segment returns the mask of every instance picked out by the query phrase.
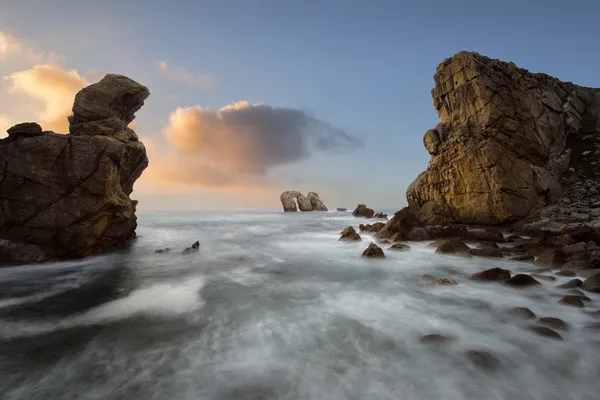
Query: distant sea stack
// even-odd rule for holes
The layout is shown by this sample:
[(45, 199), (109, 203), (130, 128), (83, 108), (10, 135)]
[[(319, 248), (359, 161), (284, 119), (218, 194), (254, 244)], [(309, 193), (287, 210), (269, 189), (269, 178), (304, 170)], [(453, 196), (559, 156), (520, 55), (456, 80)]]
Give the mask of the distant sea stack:
[(37, 123), (22, 123), (9, 129), (7, 138), (0, 140), (0, 240), (0, 264), (38, 262), (54, 259), (72, 259), (98, 254), (135, 238), (137, 201), (129, 199), (134, 183), (148, 165), (146, 150), (133, 130), (127, 127), (150, 94), (148, 88), (124, 76), (109, 74), (100, 81), (81, 90), (75, 97), (70, 124), (70, 134), (60, 134), (43, 130)]
[(422, 172), (409, 187), (406, 194), (409, 205), (423, 222), (434, 224), (460, 223), (471, 224), (498, 225), (535, 217), (547, 216), (554, 220), (562, 215), (579, 214), (581, 221), (589, 220), (590, 207), (600, 206), (600, 170), (598, 166), (600, 150), (600, 89), (585, 88), (539, 73), (532, 73), (511, 63), (492, 59), (472, 52), (462, 52), (440, 63), (434, 76), (435, 87), (432, 91), (433, 102), (441, 123), (424, 134), (424, 144), (431, 157), (426, 171)]
[(280, 198), (284, 211), (289, 212), (295, 212), (299, 209), (302, 211), (328, 211), (328, 209), (322, 201), (317, 193), (313, 192), (309, 192), (307, 196), (305, 196), (299, 191), (292, 190), (290, 191), (286, 191), (281, 194)]

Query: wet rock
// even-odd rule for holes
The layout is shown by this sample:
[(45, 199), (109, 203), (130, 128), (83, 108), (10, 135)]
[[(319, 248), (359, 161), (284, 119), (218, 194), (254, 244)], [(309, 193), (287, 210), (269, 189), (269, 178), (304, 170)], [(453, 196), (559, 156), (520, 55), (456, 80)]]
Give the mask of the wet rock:
[(336, 208), (336, 211), (342, 212), (346, 212), (348, 210), (345, 208)]
[(436, 249), (450, 240), (448, 239), (439, 239), (430, 243), (425, 247), (430, 248)]
[(547, 337), (552, 339), (561, 340), (562, 340), (562, 336), (560, 334), (546, 326), (532, 326), (528, 327), (528, 329), (533, 332), (541, 336)]
[(405, 240), (408, 239), (409, 234), (412, 229), (420, 224), (415, 214), (409, 208), (404, 208), (395, 213), (394, 217), (386, 223), (384, 227), (376, 233), (376, 238), (389, 238), (396, 233), (400, 233)]
[(552, 267), (560, 267), (565, 264), (566, 258), (565, 254), (562, 250), (558, 249), (554, 249), (546, 252), (537, 258), (534, 262), (538, 265)]
[(535, 260), (535, 257), (531, 255), (518, 255), (510, 258), (509, 261), (530, 262)]
[(420, 340), (421, 343), (429, 345), (444, 345), (450, 343), (450, 342), (455, 340), (454, 338), (447, 336), (439, 334), (429, 334), (421, 337)]
[(596, 293), (600, 293), (600, 273), (596, 273), (596, 274), (591, 276), (584, 281), (582, 285), (582, 289), (587, 291)]
[(155, 250), (155, 253), (167, 253), (171, 251), (171, 249), (169, 248), (163, 248), (165, 249), (161, 249)]
[(569, 289), (580, 287), (582, 286), (583, 282), (579, 279), (572, 279), (567, 282), (557, 286), (558, 288)]
[(477, 246), (477, 249), (500, 249), (500, 247), (494, 242), (483, 242)]
[(455, 279), (444, 277), (438, 277), (430, 275), (423, 275), (421, 282), (422, 285), (431, 286), (440, 286), (457, 285), (457, 283)]
[(189, 247), (184, 250), (183, 250), (182, 254), (188, 254), (199, 251), (200, 243), (197, 241), (194, 243)]
[(549, 327), (556, 330), (561, 330), (565, 331), (568, 330), (568, 324), (564, 321), (558, 318), (548, 317), (542, 317), (544, 318), (539, 318), (538, 322), (541, 324)]
[(504, 236), (501, 232), (493, 231), (495, 232), (489, 231), (482, 231), (472, 230), (467, 232), (467, 238), (473, 240), (491, 242), (505, 242)]
[(494, 268), (488, 269), (474, 274), (470, 277), (473, 279), (483, 281), (508, 281), (511, 277), (511, 272), (508, 270), (496, 267)]
[(541, 280), (551, 281), (555, 281), (557, 279), (553, 276), (550, 276), (533, 273), (530, 275), (534, 278)]
[(526, 287), (536, 285), (540, 285), (540, 283), (535, 279), (529, 275), (523, 274), (518, 274), (506, 281), (506, 285), (507, 284), (514, 287)]
[(353, 216), (358, 217), (367, 218), (371, 218), (373, 217), (375, 213), (373, 209), (369, 208), (364, 204), (359, 204), (355, 210), (353, 212)]
[(469, 246), (463, 242), (457, 239), (451, 239), (446, 242), (442, 244), (437, 248), (436, 253), (455, 254), (465, 256), (470, 256), (469, 250), (470, 250)]
[(555, 275), (559, 276), (568, 277), (576, 276), (576, 274), (574, 271), (570, 270), (560, 270), (555, 273)]
[(371, 243), (368, 247), (362, 254), (362, 257), (378, 258), (382, 258), (385, 257), (383, 250), (378, 246), (374, 243)]
[(453, 239), (467, 238), (468, 233), (466, 228), (464, 226), (452, 225), (448, 225), (446, 226), (429, 226), (426, 228), (430, 236), (430, 239)]
[(313, 211), (328, 211), (328, 209), (320, 198), (318, 194), (314, 192), (309, 192), (307, 195), (307, 199), (308, 199), (311, 205)]
[(338, 239), (341, 241), (360, 241), (361, 239), (360, 235), (356, 232), (354, 228), (350, 226), (350, 227), (345, 228), (341, 233), (341, 237)]
[(566, 292), (572, 295), (584, 296), (584, 292), (580, 291), (582, 290), (575, 289), (571, 289)]
[(381, 212), (374, 214), (373, 218), (384, 219), (386, 219), (387, 221), (388, 217), (387, 214), (385, 214)]
[(491, 354), (490, 352), (477, 350), (470, 350), (465, 353), (465, 357), (473, 364), (478, 367), (488, 370), (492, 370), (496, 369), (500, 366), (500, 362), (498, 358)]
[(582, 308), (584, 307), (584, 304), (580, 296), (572, 295), (568, 295), (570, 296), (565, 296), (558, 302), (561, 304), (573, 307)]
[(501, 250), (497, 249), (489, 248), (478, 248), (476, 249), (470, 249), (469, 252), (471, 255), (485, 257), (489, 257), (502, 258), (503, 254)]
[(430, 236), (428, 232), (425, 228), (421, 227), (415, 227), (410, 230), (410, 231), (408, 235), (408, 239), (411, 240), (416, 241), (420, 241), (429, 240)]
[(520, 319), (526, 320), (535, 319), (536, 317), (535, 313), (533, 313), (530, 309), (523, 307), (516, 307), (509, 310), (509, 314), (510, 314)]
[(412, 248), (408, 245), (400, 243), (396, 243), (389, 247), (388, 250), (403, 251), (407, 251), (411, 249)]
[[(389, 240), (393, 243), (402, 241), (406, 240), (406, 239), (402, 233), (398, 232), (391, 236)], [(382, 240), (384, 240), (383, 238)]]
[(377, 222), (373, 224), (371, 224), (359, 225), (359, 228), (362, 227), (361, 231), (372, 232), (378, 232), (385, 224), (381, 222)]

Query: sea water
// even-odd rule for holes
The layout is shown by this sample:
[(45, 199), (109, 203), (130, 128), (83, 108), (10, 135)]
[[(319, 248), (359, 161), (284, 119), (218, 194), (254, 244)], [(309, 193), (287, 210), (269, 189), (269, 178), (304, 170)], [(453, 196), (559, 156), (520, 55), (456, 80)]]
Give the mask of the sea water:
[[(555, 286), (571, 278), (543, 281), (539, 287), (520, 289), (468, 280), (471, 273), (497, 266), (519, 273), (533, 268), (531, 264), (484, 258), (465, 258), (437, 254), (423, 242), (410, 242), (410, 252), (386, 251), (386, 259), (366, 259), (359, 256), (374, 237), (362, 232), (362, 242), (338, 242), (341, 229), (366, 221), (353, 218), (350, 212), (295, 213), (243, 211), (237, 212), (140, 212), (137, 241), (128, 249), (86, 260), (0, 269), (0, 399), (292, 399), (555, 400), (597, 400), (600, 395), (600, 333), (597, 329), (600, 298), (592, 293), (584, 310), (557, 304), (566, 291)], [(514, 318), (509, 311), (513, 307), (528, 307), (539, 317), (558, 317), (570, 324), (561, 341), (538, 336), (526, 329), (529, 323)], [(469, 350), (488, 351), (499, 360), (496, 369), (484, 369), (470, 363), (463, 353)], [(440, 333), (456, 339), (445, 346), (428, 346), (418, 341), (422, 334)], [(419, 284), (424, 274), (453, 278), (458, 285), (432, 287)], [(188, 255), (180, 252), (198, 239), (201, 250)], [(166, 254), (153, 252), (166, 247), (173, 249)]]

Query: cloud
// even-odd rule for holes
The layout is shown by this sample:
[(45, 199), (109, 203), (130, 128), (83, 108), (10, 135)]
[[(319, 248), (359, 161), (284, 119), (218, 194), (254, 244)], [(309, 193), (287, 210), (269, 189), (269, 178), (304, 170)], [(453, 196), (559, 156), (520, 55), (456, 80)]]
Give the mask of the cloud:
[[(310, 158), (313, 151), (344, 151), (362, 146), (361, 139), (297, 109), (273, 107), (265, 104), (251, 104), (246, 101), (240, 101), (215, 111), (198, 106), (177, 109), (170, 114), (168, 126), (164, 130), (164, 137), (173, 154), (162, 152), (151, 155), (155, 166), (149, 174), (152, 180), (170, 184), (184, 184), (211, 188), (242, 187), (255, 187), (268, 185), (269, 169)], [(150, 145), (154, 149), (163, 149), (167, 146)]]
[(208, 74), (194, 74), (181, 67), (170, 66), (165, 60), (158, 63), (158, 72), (164, 77), (173, 80), (185, 83), (192, 86), (196, 86), (204, 88), (210, 88), (214, 86), (215, 82), (213, 77)]
[(38, 50), (33, 47), (28, 45), (21, 40), (5, 31), (0, 31), (0, 60), (4, 63), (10, 62), (17, 65), (26, 64), (50, 63), (55, 64), (60, 64), (65, 58), (54, 53), (50, 53)]
[(50, 64), (42, 64), (26, 70), (15, 72), (5, 78), (10, 81), (9, 93), (19, 93), (41, 103), (42, 109), (36, 116), (44, 129), (52, 130), (65, 133), (69, 131), (67, 118), (70, 114), (75, 94), (90, 83), (75, 70), (65, 70), (58, 66)]
[(9, 120), (6, 116), (0, 115), (0, 138), (6, 137), (7, 135), (6, 131), (12, 126)]

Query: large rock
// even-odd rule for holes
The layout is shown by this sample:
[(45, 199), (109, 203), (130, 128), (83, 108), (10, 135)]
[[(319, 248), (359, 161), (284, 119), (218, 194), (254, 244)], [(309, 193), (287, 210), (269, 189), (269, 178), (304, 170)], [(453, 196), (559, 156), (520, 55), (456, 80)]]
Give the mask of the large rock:
[[(594, 148), (600, 127), (597, 123), (600, 112), (600, 90), (580, 87), (567, 82), (563, 82), (544, 74), (535, 74), (509, 63), (491, 59), (472, 52), (461, 52), (439, 64), (434, 76), (435, 87), (432, 91), (433, 102), (441, 124), (425, 133), (424, 144), (431, 157), (426, 171), (420, 174), (407, 190), (407, 199), (410, 207), (421, 217), (423, 208), (434, 212), (437, 223), (500, 224), (520, 220), (534, 214), (543, 207), (560, 200), (565, 193), (568, 197), (580, 179), (569, 181), (564, 179), (568, 174), (592, 178), (590, 188), (600, 179), (595, 173)], [(578, 212), (584, 219), (588, 214)], [(581, 195), (585, 201), (590, 197)]]
[(408, 208), (403, 208), (395, 213), (394, 217), (390, 220), (377, 232), (376, 237), (382, 239), (391, 237), (396, 233), (400, 234), (403, 240), (409, 239), (409, 234), (413, 228), (419, 225), (419, 221), (413, 212)]
[(328, 209), (322, 201), (317, 193), (313, 192), (308, 192), (307, 197), (311, 204), (313, 212), (314, 211), (328, 211)]
[[(313, 206), (310, 199), (306, 197), (299, 191), (292, 190), (283, 192), (280, 196), (281, 203), (285, 212), (296, 212), (299, 208), (301, 212), (302, 211), (313, 211)], [(321, 201), (316, 193), (310, 192), (316, 195), (317, 200)]]
[(373, 217), (375, 213), (373, 209), (369, 208), (364, 204), (359, 204), (355, 210), (353, 212), (353, 216), (358, 217), (368, 218), (372, 218)]
[[(49, 259), (79, 258), (100, 253), (110, 248), (126, 243), (135, 236), (136, 222), (135, 210), (137, 202), (129, 198), (134, 184), (148, 164), (145, 147), (126, 127), (149, 94), (148, 89), (126, 77), (117, 75), (108, 75), (98, 83), (83, 89), (76, 95), (70, 124), (78, 124), (79, 134), (58, 134), (51, 132), (42, 132), (37, 124), (19, 124), (9, 130), (10, 136), (0, 142), (0, 238), (12, 241), (0, 257), (4, 263), (37, 262)], [(82, 125), (105, 120), (112, 119), (119, 121), (120, 127), (108, 135), (82, 131)]]

